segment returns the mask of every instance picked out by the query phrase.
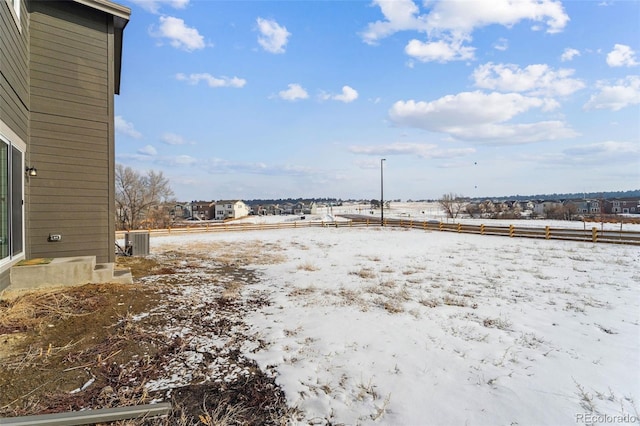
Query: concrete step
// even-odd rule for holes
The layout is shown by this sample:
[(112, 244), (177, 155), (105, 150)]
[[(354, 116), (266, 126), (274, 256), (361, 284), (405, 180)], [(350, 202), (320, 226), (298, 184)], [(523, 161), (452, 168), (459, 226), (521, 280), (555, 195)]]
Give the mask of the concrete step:
[(114, 272), (114, 263), (101, 263), (96, 265), (92, 274), (92, 282), (96, 283), (109, 282), (109, 280), (113, 278)]
[(133, 284), (133, 278), (130, 269), (116, 269), (118, 270), (114, 270), (112, 281), (113, 282), (124, 284)]
[(106, 263), (96, 264), (95, 256), (70, 257), (49, 259), (44, 259), (39, 263), (37, 258), (24, 265), (17, 265), (12, 267), (10, 273), (10, 283), (9, 290), (32, 289), (45, 287), (79, 285), (91, 283), (104, 283), (115, 282), (128, 284), (133, 282), (132, 276), (129, 270), (116, 270), (113, 263)]

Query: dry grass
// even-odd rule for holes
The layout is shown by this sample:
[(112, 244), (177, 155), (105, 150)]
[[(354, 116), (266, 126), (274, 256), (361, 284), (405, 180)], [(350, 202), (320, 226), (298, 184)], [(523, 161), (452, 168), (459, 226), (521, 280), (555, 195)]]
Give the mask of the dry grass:
[(62, 292), (58, 289), (44, 289), (18, 294), (14, 294), (12, 298), (6, 298), (0, 301), (0, 334), (7, 334), (34, 329), (43, 329), (51, 322), (90, 314), (104, 302), (104, 297), (99, 294), (95, 294), (88, 298), (81, 292)]
[(241, 296), (240, 291), (243, 286), (241, 282), (235, 281), (231, 281), (223, 284), (223, 290), (221, 298), (226, 301), (231, 301), (238, 300)]
[(446, 294), (445, 293), (442, 300), (443, 304), (450, 306), (466, 307), (468, 303), (464, 299), (464, 298), (453, 296)]
[[(252, 309), (264, 302), (255, 297), (246, 300), (241, 296), (246, 281), (250, 282), (254, 277), (242, 267), (227, 267), (211, 252), (180, 252), (181, 248), (148, 258), (119, 258), (120, 266), (132, 267), (141, 283), (148, 276), (155, 285), (91, 285), (24, 293), (0, 300), (0, 334), (4, 344), (0, 345), (0, 416), (16, 416), (144, 404), (164, 396), (148, 393), (145, 384), (158, 378), (173, 359), (179, 358), (186, 348), (184, 341), (162, 337), (154, 332), (168, 322), (200, 324), (215, 333), (220, 322), (228, 322), (227, 329), (221, 326), (219, 332), (226, 336), (229, 327), (237, 327), (232, 312)], [(251, 370), (251, 374), (235, 382), (219, 384), (211, 382), (199, 387), (191, 385), (175, 390), (170, 398), (173, 408), (168, 418), (122, 421), (111, 423), (119, 426), (133, 425), (182, 426), (200, 424), (230, 425), (243, 424), (285, 424), (296, 416), (295, 410), (287, 409), (285, 397), (273, 380), (245, 359), (243, 367)], [(183, 279), (174, 282), (173, 276), (180, 276), (187, 269), (201, 280), (215, 283), (220, 295), (213, 303), (198, 305), (200, 310), (193, 310), (186, 306), (171, 304), (175, 284), (191, 285)], [(271, 247), (271, 254), (238, 256), (227, 250), (228, 264), (275, 261), (281, 256)], [(136, 315), (169, 308), (165, 315)], [(219, 312), (211, 319), (202, 313)]]
[(288, 296), (293, 297), (302, 297), (307, 296), (314, 293), (318, 291), (318, 289), (314, 286), (307, 286), (309, 287), (297, 288), (296, 288), (292, 290), (288, 293)]
[(306, 271), (311, 272), (319, 270), (319, 267), (309, 261), (306, 262), (299, 265), (298, 265), (297, 269)]
[(358, 271), (352, 272), (350, 274), (356, 275), (364, 279), (372, 279), (376, 277), (376, 275), (374, 271), (368, 268), (363, 268)]

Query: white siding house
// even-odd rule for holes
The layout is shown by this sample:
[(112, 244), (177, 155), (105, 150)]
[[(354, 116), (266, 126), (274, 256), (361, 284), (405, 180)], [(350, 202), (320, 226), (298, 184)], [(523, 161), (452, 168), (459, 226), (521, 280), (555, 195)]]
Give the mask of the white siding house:
[(221, 200), (216, 202), (214, 207), (216, 220), (235, 219), (247, 216), (249, 215), (250, 209), (243, 201), (237, 200)]

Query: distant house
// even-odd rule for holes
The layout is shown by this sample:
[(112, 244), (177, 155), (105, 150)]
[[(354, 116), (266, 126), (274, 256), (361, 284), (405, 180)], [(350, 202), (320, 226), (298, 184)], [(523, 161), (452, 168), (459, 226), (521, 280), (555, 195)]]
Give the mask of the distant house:
[(173, 208), (170, 212), (171, 220), (182, 220), (187, 219), (191, 217), (191, 207), (189, 203), (184, 204), (175, 204)]
[(112, 263), (115, 259), (115, 150), (114, 95), (119, 93), (120, 84), (123, 31), (130, 18), (130, 9), (107, 0), (36, 1), (32, 0), (0, 0), (0, 194), (0, 290), (9, 284), (11, 267), (21, 259), (81, 256), (95, 256), (98, 263)]
[(237, 200), (222, 200), (215, 202), (214, 215), (215, 220), (235, 219), (247, 216), (249, 215), (250, 209), (243, 201)]
[(197, 220), (210, 220), (215, 219), (214, 202), (208, 201), (192, 201), (189, 206), (190, 208), (190, 218)]
[(599, 214), (601, 211), (601, 205), (600, 200), (585, 199), (583, 200), (568, 200), (566, 203), (575, 206), (575, 212), (580, 215), (590, 215)]
[(612, 214), (640, 214), (640, 198), (617, 198), (615, 199), (606, 200), (604, 204), (605, 213)]
[(543, 216), (550, 210), (555, 208), (559, 208), (563, 207), (563, 202), (556, 200), (542, 200), (538, 201), (535, 201), (532, 210), (534, 214), (539, 216)]
[(264, 208), (266, 210), (266, 214), (271, 215), (280, 215), (284, 214), (284, 210), (280, 205), (276, 204), (271, 204), (264, 206)]

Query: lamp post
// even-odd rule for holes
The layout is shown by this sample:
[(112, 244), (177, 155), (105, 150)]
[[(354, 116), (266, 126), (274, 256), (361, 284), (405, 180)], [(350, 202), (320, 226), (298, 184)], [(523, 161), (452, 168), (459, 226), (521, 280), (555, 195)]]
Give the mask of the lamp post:
[(383, 159), (380, 160), (380, 165), (381, 185), (381, 197), (380, 201), (381, 217), (381, 226), (384, 226), (384, 211), (383, 213), (384, 207), (383, 186), (383, 162), (387, 160), (383, 158)]

